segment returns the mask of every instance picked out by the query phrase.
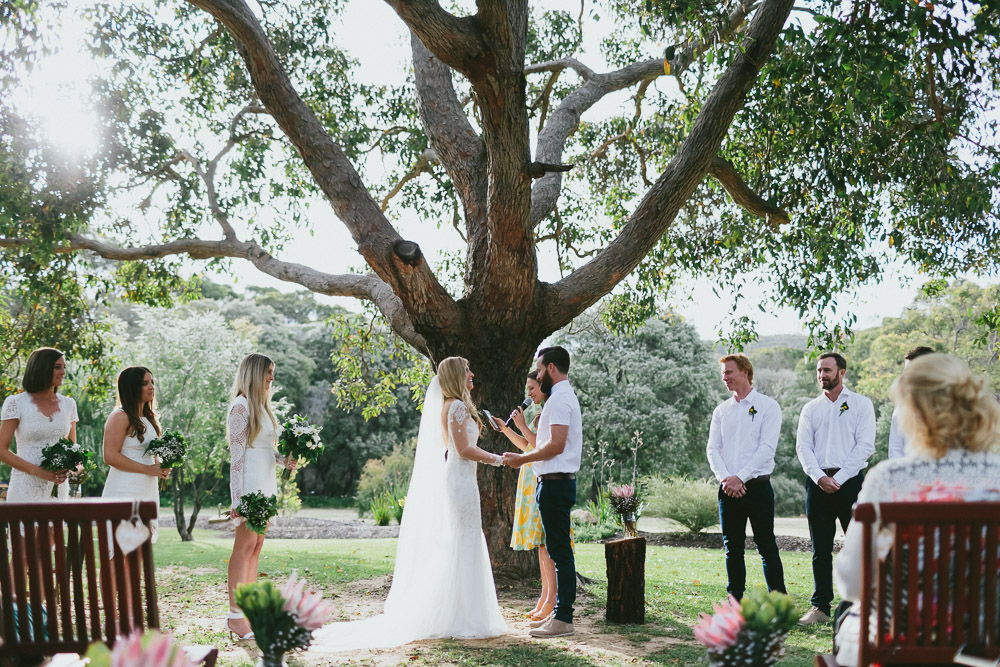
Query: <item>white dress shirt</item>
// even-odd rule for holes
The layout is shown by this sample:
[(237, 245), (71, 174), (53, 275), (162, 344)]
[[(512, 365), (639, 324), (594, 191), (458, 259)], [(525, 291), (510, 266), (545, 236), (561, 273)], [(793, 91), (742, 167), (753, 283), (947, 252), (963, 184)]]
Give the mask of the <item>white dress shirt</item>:
[(549, 398), (545, 401), (540, 415), (536, 437), (536, 445), (540, 447), (551, 440), (550, 426), (555, 425), (564, 425), (569, 427), (564, 451), (551, 459), (534, 461), (532, 465), (536, 476), (553, 473), (575, 473), (580, 469), (583, 439), (582, 432), (582, 415), (578, 399), (567, 379), (553, 385)]
[(732, 475), (736, 475), (744, 483), (754, 478), (772, 473), (782, 419), (780, 407), (776, 401), (753, 388), (742, 401), (737, 401), (735, 395), (715, 408), (712, 417), (706, 455), (713, 473), (719, 482)]
[(876, 428), (874, 407), (871, 400), (844, 387), (835, 402), (830, 400), (823, 393), (805, 405), (800, 415), (797, 434), (796, 450), (804, 472), (815, 482), (825, 475), (823, 468), (840, 468), (832, 478), (840, 484), (854, 477), (867, 466), (868, 459), (875, 451), (875, 436)]
[(905, 456), (905, 451), (907, 440), (898, 423), (898, 412), (894, 409), (892, 414), (888, 444), (888, 459), (901, 458)]

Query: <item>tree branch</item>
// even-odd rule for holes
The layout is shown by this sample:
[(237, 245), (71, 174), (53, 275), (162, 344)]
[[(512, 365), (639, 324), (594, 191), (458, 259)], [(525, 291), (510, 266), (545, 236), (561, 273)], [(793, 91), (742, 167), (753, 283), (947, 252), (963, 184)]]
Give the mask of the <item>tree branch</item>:
[(793, 0), (766, 0), (749, 25), (745, 42), (708, 96), (687, 137), (674, 158), (640, 203), (618, 236), (587, 264), (554, 285), (541, 284), (537, 301), (546, 318), (544, 331), (557, 330), (609, 292), (635, 268), (662, 237), (697, 186), (709, 171), (735, 115), (742, 106), (746, 95), (771, 52), (789, 14)]
[(730, 195), (736, 203), (747, 211), (764, 219), (767, 224), (776, 229), (781, 225), (790, 223), (789, 215), (785, 210), (769, 203), (764, 200), (746, 184), (733, 165), (723, 158), (717, 157), (712, 160), (709, 172), (723, 187)]
[(464, 74), (471, 79), (471, 73), (480, 69), (488, 55), (487, 45), (475, 17), (457, 17), (443, 9), (436, 0), (385, 0), (410, 29), (437, 58), (450, 67)]
[(664, 60), (670, 64), (670, 74), (678, 78), (709, 49), (730, 39), (744, 24), (748, 15), (758, 7), (758, 3), (751, 0), (743, 0), (730, 14), (726, 23), (717, 30), (705, 37), (691, 38), (681, 44), (670, 47), (666, 50)]
[[(67, 234), (66, 243), (53, 249), (56, 254), (65, 254), (83, 251), (90, 251), (106, 259), (121, 261), (153, 260), (176, 255), (185, 255), (193, 259), (235, 258), (250, 261), (262, 272), (284, 281), (299, 284), (313, 292), (334, 296), (352, 297), (372, 301), (390, 323), (396, 333), (420, 351), (426, 350), (426, 341), (414, 328), (400, 299), (386, 283), (373, 273), (365, 275), (349, 274), (328, 274), (300, 264), (280, 260), (267, 253), (256, 242), (243, 242), (227, 239), (217, 241), (198, 239), (179, 239), (170, 242), (136, 247), (121, 247), (104, 241), (73, 234)], [(34, 240), (22, 238), (0, 238), (0, 248), (25, 248), (34, 244)]]
[(573, 69), (585, 81), (589, 80), (595, 75), (594, 71), (575, 58), (570, 58), (572, 57), (539, 63), (525, 67), (524, 71), (526, 75), (542, 72), (559, 72), (568, 68)]
[(386, 195), (383, 199), (381, 205), (382, 211), (386, 210), (391, 199), (402, 190), (403, 186), (409, 181), (417, 177), (422, 173), (429, 171), (431, 162), (426, 154), (429, 151), (425, 151), (420, 157), (412, 169), (406, 173)]

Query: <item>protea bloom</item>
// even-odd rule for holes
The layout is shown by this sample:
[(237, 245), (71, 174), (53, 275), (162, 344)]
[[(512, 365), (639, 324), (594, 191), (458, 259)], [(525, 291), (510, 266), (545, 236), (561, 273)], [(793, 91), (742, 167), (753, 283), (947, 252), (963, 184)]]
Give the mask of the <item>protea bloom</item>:
[(297, 571), (293, 571), (292, 575), (282, 588), (280, 592), (285, 601), (283, 607), (294, 619), (297, 625), (311, 631), (320, 628), (332, 618), (334, 611), (333, 603), (323, 600), (321, 595), (317, 593), (304, 591), (306, 581), (298, 578)]
[(705, 613), (699, 614), (699, 624), (694, 629), (694, 636), (709, 649), (715, 651), (723, 651), (736, 643), (740, 633), (746, 624), (742, 615), (740, 604), (731, 594), (727, 603), (720, 605), (714, 605), (715, 613), (711, 616)]
[(154, 630), (145, 635), (140, 631), (134, 633), (128, 637), (119, 638), (115, 643), (110, 659), (110, 667), (194, 667), (194, 664), (183, 650), (173, 645), (171, 635), (162, 634)]

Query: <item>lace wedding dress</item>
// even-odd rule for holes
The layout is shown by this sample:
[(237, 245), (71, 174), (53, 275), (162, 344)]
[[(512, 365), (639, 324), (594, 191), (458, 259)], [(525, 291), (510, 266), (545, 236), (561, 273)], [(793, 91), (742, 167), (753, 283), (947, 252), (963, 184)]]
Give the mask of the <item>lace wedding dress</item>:
[[(112, 499), (147, 500), (155, 502), (159, 508), (159, 487), (158, 478), (150, 475), (125, 471), (110, 466), (102, 497)], [(121, 453), (127, 458), (146, 465), (153, 465), (156, 461), (153, 455), (145, 454), (145, 450), (156, 436), (156, 430), (148, 419), (140, 417), (146, 429), (141, 443), (136, 435), (126, 435), (122, 444)], [(156, 519), (150, 523), (153, 541), (155, 543), (158, 536)], [(114, 412), (122, 412), (121, 408), (116, 408)]]
[[(26, 391), (6, 398), (0, 411), (0, 420), (18, 419), (18, 424), (14, 436), (17, 455), (36, 466), (41, 463), (42, 449), (69, 435), (73, 423), (79, 421), (75, 400), (56, 393), (60, 408), (49, 417), (43, 414)], [(50, 500), (54, 484), (39, 477), (12, 468), (6, 502), (36, 502)], [(57, 493), (60, 500), (68, 499), (68, 481), (59, 485)]]
[[(230, 481), (232, 508), (237, 508), (243, 495), (258, 491), (262, 492), (265, 496), (277, 495), (276, 469), (278, 465), (284, 466), (285, 458), (276, 451), (277, 433), (270, 419), (265, 416), (261, 421), (261, 427), (253, 442), (248, 445), (247, 441), (249, 433), (249, 410), (246, 397), (240, 395), (233, 400), (228, 411), (229, 445), (231, 458)], [(246, 520), (240, 517), (234, 521), (239, 524)]]
[(454, 445), (455, 435), (463, 436), (473, 445), (479, 440), (478, 426), (461, 401), (454, 401), (449, 408), (446, 421), (450, 434), (446, 448), (441, 423), (442, 397), (436, 376), (428, 388), (423, 409), (413, 472), (407, 494), (397, 549), (393, 581), (381, 615), (360, 621), (333, 623), (315, 632), (310, 651), (324, 653), (367, 648), (387, 648), (426, 638), (486, 638), (504, 634), (507, 628), (499, 608), (488, 552), (483, 532), (475, 462), (460, 458)]

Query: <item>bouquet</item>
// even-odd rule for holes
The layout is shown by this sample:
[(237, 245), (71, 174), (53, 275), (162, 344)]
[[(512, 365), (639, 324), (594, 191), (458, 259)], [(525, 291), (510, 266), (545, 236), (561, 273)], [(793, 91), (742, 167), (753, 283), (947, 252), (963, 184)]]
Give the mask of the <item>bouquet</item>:
[(271, 518), (277, 515), (277, 499), (275, 495), (265, 496), (260, 490), (243, 495), (237, 508), (238, 513), (245, 518), (247, 527), (256, 534), (264, 534)]
[(699, 617), (699, 623), (694, 629), (694, 636), (708, 648), (709, 664), (718, 667), (755, 666), (773, 666), (784, 652), (783, 642), (787, 634), (796, 622), (794, 609), (791, 599), (787, 595), (776, 592), (769, 593), (758, 586), (748, 593), (741, 602), (730, 596), (728, 602), (714, 607), (715, 613), (711, 616), (703, 613)]
[(40, 467), (46, 470), (58, 472), (65, 471), (76, 471), (84, 466), (92, 456), (92, 452), (85, 450), (80, 444), (72, 442), (70, 439), (63, 437), (53, 444), (43, 448)]
[(623, 527), (624, 532), (627, 537), (637, 537), (636, 523), (646, 504), (641, 500), (635, 486), (631, 484), (617, 485), (611, 485), (608, 498), (610, 505), (617, 515), (620, 523)]
[(182, 648), (172, 643), (170, 634), (161, 634), (155, 630), (151, 630), (147, 634), (137, 631), (128, 637), (121, 637), (115, 642), (114, 649), (110, 649), (102, 642), (95, 642), (88, 647), (85, 657), (91, 667), (196, 667)]
[[(284, 456), (296, 459), (303, 466), (316, 460), (323, 450), (324, 446), (319, 437), (320, 428), (310, 424), (300, 415), (295, 415), (284, 422), (278, 443), (278, 452)], [(291, 472), (287, 467), (282, 474), (284, 479), (288, 479)]]
[[(146, 455), (153, 454), (159, 461), (160, 468), (174, 468), (182, 465), (187, 451), (187, 444), (184, 436), (179, 433), (168, 431), (151, 441), (144, 451)], [(166, 480), (160, 480), (160, 490), (166, 490)]]
[(321, 627), (332, 618), (334, 610), (331, 603), (323, 600), (320, 594), (305, 591), (305, 581), (299, 579), (294, 571), (288, 581), (279, 589), (269, 581), (240, 584), (235, 593), (236, 604), (242, 609), (252, 628), (255, 640), (262, 653), (262, 662), (265, 667), (276, 667), (281, 665), (284, 654), (289, 651), (308, 647), (312, 640), (312, 631)]

